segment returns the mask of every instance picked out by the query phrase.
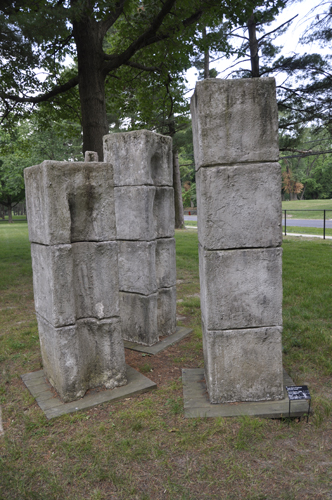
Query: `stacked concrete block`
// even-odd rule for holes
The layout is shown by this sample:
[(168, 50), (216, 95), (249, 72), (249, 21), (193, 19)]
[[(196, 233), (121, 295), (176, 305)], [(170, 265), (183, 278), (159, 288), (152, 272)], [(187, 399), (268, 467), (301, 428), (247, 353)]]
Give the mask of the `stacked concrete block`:
[(207, 385), (211, 403), (243, 401), (274, 400), (283, 398), (282, 354), (281, 337), (282, 327), (281, 234), (281, 170), (278, 162), (278, 121), (274, 78), (231, 80), (208, 79), (197, 84), (191, 103), (196, 173), (201, 301), (205, 371)]
[(104, 160), (113, 164), (114, 170), (114, 183), (116, 223), (119, 248), (119, 264), (120, 310), (122, 322), (122, 333), (124, 339), (151, 346), (159, 340), (159, 335), (166, 336), (176, 332), (176, 284), (174, 222), (174, 202), (172, 160), (172, 144), (170, 138), (145, 130), (132, 132), (112, 134), (104, 137)]
[(101, 385), (110, 388), (126, 384), (126, 373), (119, 307), (118, 254), (115, 217), (113, 167), (109, 163), (83, 162), (78, 163), (45, 161), (24, 171), (32, 258), (35, 302), (40, 338), (44, 372), (65, 403), (82, 397), (88, 389)]

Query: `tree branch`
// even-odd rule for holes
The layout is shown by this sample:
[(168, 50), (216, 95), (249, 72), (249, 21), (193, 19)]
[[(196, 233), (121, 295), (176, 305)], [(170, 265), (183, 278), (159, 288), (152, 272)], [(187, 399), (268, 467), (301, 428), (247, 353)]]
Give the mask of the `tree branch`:
[(128, 66), (145, 71), (150, 72), (161, 72), (161, 68), (159, 67), (153, 66), (155, 67), (149, 67), (142, 65), (142, 64), (131, 61), (128, 61), (124, 63), (127, 67)]
[[(166, 33), (157, 33), (163, 22), (166, 16), (170, 13), (173, 6), (176, 2), (176, 0), (166, 0), (163, 5), (162, 9), (152, 22), (150, 26), (146, 31), (127, 47), (127, 49), (120, 54), (105, 54), (104, 59), (109, 62), (105, 64), (104, 69), (105, 74), (127, 62), (139, 50), (152, 44), (169, 38), (171, 34), (178, 30), (174, 29)], [(182, 21), (182, 26), (187, 27), (198, 21), (203, 12), (201, 8), (189, 17)]]
[(116, 4), (113, 13), (108, 16), (105, 20), (101, 22), (100, 31), (101, 37), (104, 38), (109, 28), (113, 25), (123, 12), (125, 3), (126, 0), (119, 0)]
[(263, 36), (258, 39), (258, 43), (259, 42), (267, 36), (268, 36), (279, 30), (279, 29), (292, 21), (297, 17), (298, 17), (298, 14), (294, 16), (294, 17), (283, 23), (279, 26), (273, 30), (269, 32), (264, 34)]
[(44, 94), (41, 94), (37, 96), (25, 97), (21, 97), (10, 94), (5, 93), (0, 91), (0, 97), (4, 100), (8, 99), (17, 103), (33, 103), (35, 104), (49, 100), (54, 97), (61, 93), (65, 92), (78, 85), (78, 76), (75, 76), (64, 84), (60, 85), (56, 85), (51, 91)]

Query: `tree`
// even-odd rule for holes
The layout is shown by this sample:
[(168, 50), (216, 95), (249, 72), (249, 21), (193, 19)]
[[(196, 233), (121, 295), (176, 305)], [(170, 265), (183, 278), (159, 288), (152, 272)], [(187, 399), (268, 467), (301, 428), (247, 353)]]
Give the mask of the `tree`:
[(0, 204), (8, 209), (9, 222), (12, 222), (12, 211), (15, 206), (25, 198), (25, 194), (23, 172), (24, 168), (37, 164), (47, 159), (54, 160), (83, 160), (81, 152), (81, 140), (80, 131), (76, 130), (76, 137), (72, 135), (73, 124), (69, 124), (69, 131), (70, 133), (66, 135), (66, 130), (68, 126), (65, 122), (58, 123), (48, 120), (47, 124), (40, 124), (36, 117), (24, 121), (9, 131), (1, 131), (0, 136)]
[[(8, 25), (14, 26), (18, 32), (27, 33), (39, 58), (39, 66), (47, 73), (47, 77), (43, 83), (38, 82), (31, 65), (27, 69), (27, 78), (23, 78), (21, 73), (16, 77), (10, 70), (15, 68), (15, 64), (22, 59), (17, 54), (6, 62), (6, 77), (2, 84), (0, 95), (3, 105), (3, 112), (8, 114), (8, 110), (31, 103), (37, 104), (51, 99), (79, 85), (79, 90), (83, 131), (83, 150), (95, 150), (102, 159), (102, 136), (108, 133), (105, 92), (105, 80), (109, 77), (117, 78), (117, 70), (124, 66), (151, 71), (141, 63), (141, 54), (152, 47), (167, 40), (174, 41), (174, 59), (184, 47), (190, 47), (190, 43), (195, 37), (195, 25), (204, 15), (207, 26), (212, 19), (221, 19), (224, 13), (234, 21), (248, 17), (248, 12), (257, 4), (265, 4), (263, 0), (256, 1), (206, 0), (167, 0), (163, 1), (147, 0), (143, 3), (133, 0), (40, 0), (34, 3), (28, 0), (12, 1), (7, 0), (3, 9), (3, 17)], [(66, 78), (59, 70), (64, 59), (69, 53), (78, 64)], [(113, 32), (113, 44), (111, 48), (106, 42), (106, 34)], [(268, 3), (275, 3), (279, 0), (272, 0)], [(37, 95), (36, 90), (43, 91)]]

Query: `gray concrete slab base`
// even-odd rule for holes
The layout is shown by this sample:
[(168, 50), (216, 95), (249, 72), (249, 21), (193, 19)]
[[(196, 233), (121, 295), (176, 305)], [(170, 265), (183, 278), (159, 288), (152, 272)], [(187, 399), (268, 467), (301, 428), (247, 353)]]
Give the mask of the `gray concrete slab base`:
[(152, 346), (147, 346), (128, 341), (124, 341), (124, 347), (133, 350), (153, 355), (157, 354), (165, 349), (181, 340), (194, 330), (184, 327), (177, 327), (175, 333), (166, 337)]
[[(285, 371), (283, 372), (284, 395), (284, 399), (277, 401), (244, 402), (234, 403), (211, 404), (209, 400), (205, 381), (203, 368), (195, 369), (182, 369), (182, 375), (184, 402), (184, 414), (185, 418), (209, 417), (232, 417), (246, 415), (267, 418), (280, 418), (289, 416), (289, 400), (285, 386), (295, 385), (293, 381)], [(299, 417), (308, 414), (308, 401), (291, 401), (290, 417)]]
[(62, 402), (50, 384), (46, 381), (43, 370), (26, 374), (21, 377), (24, 383), (48, 419), (69, 413), (90, 408), (105, 402), (112, 402), (152, 390), (156, 388), (157, 384), (153, 382), (130, 366), (126, 365), (127, 371), (127, 385), (115, 388), (111, 390), (104, 390), (100, 391), (91, 389), (88, 394), (79, 400), (67, 403)]

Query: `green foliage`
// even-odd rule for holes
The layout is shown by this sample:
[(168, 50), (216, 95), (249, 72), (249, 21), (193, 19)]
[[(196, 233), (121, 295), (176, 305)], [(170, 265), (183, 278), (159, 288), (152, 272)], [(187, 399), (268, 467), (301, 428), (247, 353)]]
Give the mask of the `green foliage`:
[[(301, 199), (328, 199), (332, 198), (332, 160), (331, 153), (327, 152), (332, 150), (332, 140), (328, 130), (315, 131), (313, 127), (302, 128), (300, 133), (290, 141), (288, 133), (281, 133), (280, 138), (280, 147), (283, 152), (280, 158), (283, 169), (290, 169), (295, 180), (303, 184), (303, 190), (301, 194)], [(306, 150), (310, 153), (316, 153), (306, 157)], [(294, 152), (290, 154), (289, 150)]]

